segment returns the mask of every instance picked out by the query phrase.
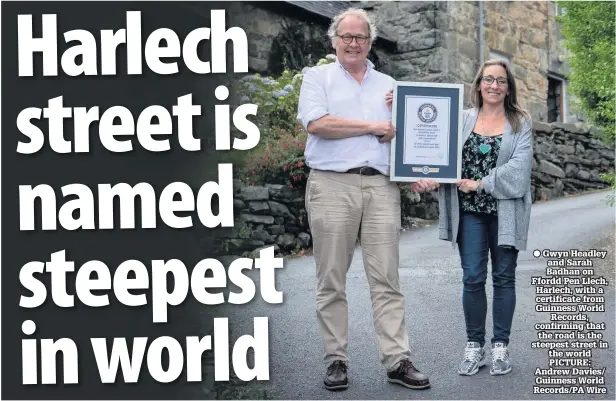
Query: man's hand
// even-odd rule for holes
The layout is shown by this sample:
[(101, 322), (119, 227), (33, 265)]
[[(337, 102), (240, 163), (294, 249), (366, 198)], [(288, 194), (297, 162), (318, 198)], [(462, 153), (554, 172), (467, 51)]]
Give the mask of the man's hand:
[(393, 89), (392, 89), (386, 94), (385, 99), (385, 101), (389, 111), (392, 111), (393, 95)]
[(434, 180), (430, 179), (420, 179), (420, 180), (416, 182), (412, 185), (411, 190), (414, 192), (429, 192), (434, 191), (439, 187), (439, 183)]
[(379, 141), (381, 143), (389, 142), (395, 137), (396, 129), (390, 121), (381, 121), (374, 124), (374, 134), (380, 138)]
[(476, 191), (479, 183), (477, 181), (469, 179), (461, 179), (456, 182), (457, 185), (460, 190), (465, 193)]

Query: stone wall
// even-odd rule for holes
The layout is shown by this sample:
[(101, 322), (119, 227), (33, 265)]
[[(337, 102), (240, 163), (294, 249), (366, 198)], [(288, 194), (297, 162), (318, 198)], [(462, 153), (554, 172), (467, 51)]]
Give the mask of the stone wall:
[[(570, 67), (566, 60), (570, 53), (564, 46), (565, 38), (561, 31), (560, 25), (556, 22), (557, 12), (562, 14), (562, 10), (551, 0), (548, 5), (548, 21), (549, 29), (548, 33), (549, 51), (549, 60), (548, 72), (558, 77), (563, 78), (569, 75), (571, 71)], [(568, 92), (565, 86), (565, 100), (560, 111), (566, 122), (586, 121), (584, 115), (572, 107), (577, 101), (574, 95)]]
[[(215, 237), (209, 239), (208, 249), (216, 249), (216, 253), (221, 255), (257, 257), (260, 249), (273, 245), (277, 254), (286, 255), (310, 248), (312, 244), (304, 202), (304, 191), (281, 185), (246, 186), (235, 180), (234, 185), (235, 194), (234, 205), (236, 223), (234, 227), (213, 230)], [(547, 200), (608, 187), (599, 174), (614, 170), (614, 149), (608, 149), (586, 129), (570, 124), (553, 123), (555, 124), (534, 123), (534, 157), (531, 187), (534, 202)], [(421, 194), (409, 192), (409, 184), (401, 184), (403, 229), (411, 229), (425, 220), (438, 220), (438, 204), (435, 193)]]
[(556, 29), (552, 3), (535, 1), (483, 2), (484, 13), (483, 20), (484, 30), (483, 49), (480, 49), (479, 27), (481, 22), (478, 2), (472, 1), (431, 2), (425, 1), (402, 2), (356, 2), (357, 6), (366, 7), (379, 26), (385, 26), (397, 40), (397, 51), (390, 56), (394, 78), (398, 80), (461, 83), (465, 84), (464, 105), (470, 107), (470, 86), (480, 65), (481, 50), (485, 60), (489, 59), (492, 50), (511, 60), (513, 72), (519, 85), (518, 98), (522, 106), (531, 111), (535, 121), (547, 121), (548, 58), (554, 53), (559, 53), (561, 44), (558, 37), (552, 40)]
[[(372, 57), (382, 70), (398, 80), (461, 83), (465, 84), (464, 107), (470, 107), (470, 86), (480, 64), (481, 52), (486, 60), (493, 51), (511, 60), (512, 68), (518, 83), (518, 98), (523, 108), (531, 111), (534, 121), (548, 122), (548, 75), (565, 76), (568, 71), (564, 58), (567, 54), (563, 46), (563, 38), (555, 18), (555, 4), (550, 1), (498, 1), (482, 2), (484, 12), (483, 21), (479, 21), (479, 1), (413, 1), (407, 2), (353, 1), (352, 5), (365, 8), (374, 19), (378, 27), (387, 30), (387, 34), (396, 40), (395, 49), (382, 48), (378, 42), (374, 45)], [(250, 38), (249, 60), (251, 69), (261, 72), (267, 71), (271, 62), (269, 58), (273, 43), (283, 30), (281, 20), (305, 28), (306, 38), (326, 38), (327, 23), (304, 20), (299, 17), (290, 17), (271, 9), (263, 9), (258, 3), (250, 4), (240, 3), (241, 12), (235, 14), (247, 19), (241, 22)], [(483, 49), (480, 49), (479, 27), (482, 22), (484, 27)], [(567, 119), (572, 120), (580, 119), (569, 105)], [(570, 104), (575, 99), (568, 93), (565, 103)], [(332, 52), (329, 45), (326, 52)]]
[(556, 21), (556, 10), (557, 8), (554, 2), (549, 2), (547, 12), (548, 10), (548, 34), (549, 52), (548, 69), (549, 71), (562, 76), (566, 76), (571, 72), (568, 64), (564, 62), (566, 57), (568, 56), (568, 52), (564, 46), (564, 36), (561, 31), (560, 26)]
[[(470, 85), (480, 64), (481, 51), (485, 59), (490, 58), (490, 52), (496, 52), (511, 60), (513, 71), (519, 85), (518, 96), (522, 107), (531, 111), (534, 121), (547, 122), (548, 114), (547, 96), (548, 88), (548, 75), (565, 76), (568, 71), (564, 58), (567, 54), (563, 46), (563, 38), (555, 18), (555, 4), (550, 1), (497, 1), (481, 2), (484, 12), (483, 21), (479, 20), (479, 1), (411, 1), (407, 2), (353, 1), (352, 5), (365, 8), (374, 19), (378, 27), (387, 30), (387, 34), (396, 40), (395, 49), (381, 48), (378, 41), (373, 48), (373, 57), (381, 69), (398, 80), (461, 83), (465, 85), (464, 103), (466, 107), (470, 106)], [(252, 70), (266, 73), (271, 62), (269, 58), (273, 43), (281, 33), (283, 20), (295, 25), (305, 27), (306, 37), (326, 38), (327, 23), (303, 20), (301, 16), (294, 18), (263, 7), (258, 2), (252, 4), (240, 3), (237, 15), (247, 19), (241, 22), (250, 38), (249, 61)], [(567, 119), (572, 120), (581, 119), (569, 105)], [(479, 27), (482, 22), (484, 27), (483, 49), (480, 49)], [(574, 98), (568, 93), (565, 103), (571, 104)], [(325, 54), (314, 54), (318, 58)], [(332, 52), (329, 45), (326, 52)]]
[(234, 228), (218, 228), (213, 231), (213, 238), (208, 238), (207, 249), (216, 249), (215, 253), (226, 255), (246, 256), (257, 257), (260, 249), (274, 245), (277, 254), (287, 254), (309, 248), (311, 244), (311, 240), (306, 211), (304, 207), (304, 192), (284, 185), (247, 186), (234, 179), (234, 213), (236, 217)]
[[(297, 70), (301, 70), (305, 66), (314, 64), (325, 55), (333, 52), (333, 48), (327, 35), (327, 31), (330, 21), (323, 17), (317, 17), (299, 9), (295, 9), (281, 2), (279, 6), (268, 4), (250, 3), (240, 2), (233, 5), (234, 12), (230, 19), (230, 23), (243, 27), (249, 39), (249, 68), (254, 72), (265, 74), (276, 74), (281, 72), (282, 58), (287, 58), (287, 63)], [(381, 72), (392, 74), (390, 63), (391, 52), (384, 43), (382, 39), (377, 39), (372, 48), (370, 58)], [(276, 52), (284, 52), (284, 57), (280, 57)]]
[[(245, 31), (249, 39), (249, 47), (248, 52), (250, 69), (257, 72), (266, 73), (270, 68), (270, 54), (273, 44), (276, 39), (284, 30), (284, 23), (288, 23), (303, 27), (306, 35), (319, 35), (323, 38), (326, 38), (326, 28), (315, 24), (311, 24), (307, 22), (290, 16), (273, 13), (268, 9), (264, 9), (258, 6), (243, 2), (239, 2), (233, 5), (238, 9), (230, 19), (232, 23), (242, 27)], [(325, 55), (315, 55), (317, 58)]]
[(398, 80), (413, 81), (452, 82), (452, 77), (447, 76), (446, 61), (439, 50), (443, 43), (443, 34), (442, 29), (446, 21), (445, 11), (447, 6), (445, 2), (422, 1), (402, 2), (360, 1), (362, 2), (353, 2), (355, 6), (366, 8), (378, 27), (387, 27), (388, 33), (397, 40), (396, 52), (389, 57), (393, 77)]
[(534, 128), (535, 133), (534, 144), (534, 161), (532, 179), (533, 201), (541, 201), (591, 190), (606, 188), (607, 184), (601, 179), (600, 174), (609, 172), (614, 170), (614, 149), (606, 148), (597, 138), (590, 135), (589, 131), (572, 124), (555, 123), (551, 124), (535, 123)]
[(518, 97), (522, 107), (532, 112), (533, 120), (538, 121), (547, 121), (548, 58), (550, 53), (548, 17), (548, 2), (529, 1), (519, 2), (484, 2), (485, 14), (485, 46), (484, 53), (487, 59), (490, 49), (504, 53), (510, 57), (514, 74), (518, 83)]
[(447, 21), (444, 33), (445, 39), (443, 49), (441, 49), (442, 57), (446, 62), (447, 73), (452, 79), (451, 83), (464, 83), (465, 87), (464, 100), (465, 107), (470, 107), (471, 103), (470, 99), (471, 85), (479, 66), (480, 51), (479, 48), (479, 9), (474, 2), (461, 2), (448, 2)]

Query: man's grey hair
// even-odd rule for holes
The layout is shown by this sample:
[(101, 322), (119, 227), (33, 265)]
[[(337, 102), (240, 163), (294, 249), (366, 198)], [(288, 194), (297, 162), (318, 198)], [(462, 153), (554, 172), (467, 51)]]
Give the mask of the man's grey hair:
[(349, 8), (334, 17), (329, 27), (328, 31), (328, 35), (331, 40), (332, 46), (336, 47), (335, 46), (335, 41), (337, 33), (338, 28), (342, 20), (347, 17), (351, 16), (358, 17), (364, 19), (368, 26), (369, 33), (368, 34), (370, 43), (374, 43), (377, 37), (377, 29), (375, 23), (371, 19), (368, 14), (364, 9), (358, 8)]

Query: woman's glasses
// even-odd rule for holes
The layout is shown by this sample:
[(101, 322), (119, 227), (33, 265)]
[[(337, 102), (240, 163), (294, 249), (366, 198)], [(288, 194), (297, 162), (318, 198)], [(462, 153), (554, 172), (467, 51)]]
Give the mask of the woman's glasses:
[(506, 78), (496, 78), (492, 76), (488, 75), (489, 76), (482, 76), (482, 81), (488, 85), (490, 85), (495, 81), (496, 81), (498, 86), (503, 86), (507, 85), (508, 82)]

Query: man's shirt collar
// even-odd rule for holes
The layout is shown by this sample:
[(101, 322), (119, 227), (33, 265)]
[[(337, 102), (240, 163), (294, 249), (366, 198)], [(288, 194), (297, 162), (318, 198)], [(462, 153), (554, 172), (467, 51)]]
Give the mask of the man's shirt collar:
[[(374, 64), (368, 59), (366, 59), (365, 64), (367, 68), (366, 73), (367, 74), (374, 68)], [(335, 64), (337, 64), (340, 68), (346, 72), (348, 72), (345, 67), (341, 64), (337, 56), (335, 59)]]

